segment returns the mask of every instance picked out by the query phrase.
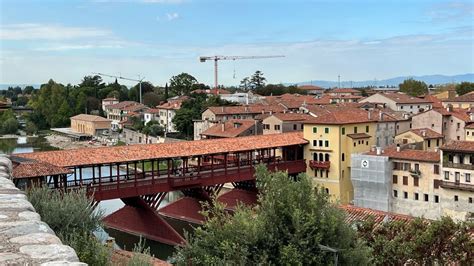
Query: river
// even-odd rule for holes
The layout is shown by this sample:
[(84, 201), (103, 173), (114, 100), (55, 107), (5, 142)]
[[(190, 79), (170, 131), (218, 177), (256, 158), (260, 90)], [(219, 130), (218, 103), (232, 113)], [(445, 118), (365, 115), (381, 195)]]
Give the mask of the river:
[[(21, 153), (27, 153), (39, 151), (58, 150), (50, 145), (44, 137), (19, 137), (16, 139), (0, 139), (0, 153), (12, 154)], [(133, 250), (134, 245), (138, 243), (140, 238), (137, 236), (111, 229), (106, 229), (104, 230), (99, 230), (96, 234), (100, 239), (104, 240), (110, 237), (115, 238), (116, 248), (128, 250)], [(163, 260), (168, 260), (175, 250), (173, 246), (168, 245), (152, 240), (146, 240), (145, 246), (150, 248), (151, 255)], [(119, 199), (101, 201), (98, 206), (99, 208), (105, 215), (109, 215), (124, 206), (124, 203)], [(166, 219), (171, 226), (181, 233), (185, 230), (192, 231), (192, 225), (179, 221)], [(92, 169), (86, 167), (83, 171), (83, 178), (92, 178)], [(160, 206), (161, 207), (169, 203), (168, 199), (164, 199)], [(171, 199), (179, 195), (171, 194), (170, 193)], [(103, 169), (103, 171), (110, 171), (108, 169)]]

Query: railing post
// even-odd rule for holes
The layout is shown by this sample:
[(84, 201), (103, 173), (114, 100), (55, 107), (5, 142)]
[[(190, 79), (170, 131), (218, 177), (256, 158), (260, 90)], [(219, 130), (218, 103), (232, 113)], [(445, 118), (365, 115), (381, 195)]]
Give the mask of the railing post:
[(82, 166), (79, 166), (79, 177), (80, 183), (79, 181), (80, 186), (81, 188), (83, 184), (82, 183)]
[(117, 163), (117, 170), (116, 168), (117, 174), (117, 189), (121, 188), (120, 187), (120, 163)]
[(228, 166), (227, 168), (228, 161), (227, 154), (226, 152), (224, 155), (224, 161), (225, 167), (224, 165), (225, 169), (225, 175), (227, 178), (227, 170)]
[(98, 170), (99, 184), (99, 192), (101, 189), (101, 166), (100, 164)]
[(134, 165), (134, 186), (137, 187), (137, 163), (135, 160)]
[(214, 176), (214, 156), (212, 153), (211, 158), (211, 178), (215, 177)]
[(95, 184), (95, 167), (96, 166), (92, 165), (92, 177), (93, 181), (92, 184)]
[[(155, 177), (154, 170), (154, 161), (152, 158), (151, 163), (151, 169), (152, 181), (152, 185), (154, 185), (154, 175)], [(159, 166), (158, 167), (159, 169)]]

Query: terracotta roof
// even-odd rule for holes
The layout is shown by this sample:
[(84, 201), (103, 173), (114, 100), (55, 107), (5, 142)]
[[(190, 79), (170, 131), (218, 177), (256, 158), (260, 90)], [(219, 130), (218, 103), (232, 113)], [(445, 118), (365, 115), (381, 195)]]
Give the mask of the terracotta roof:
[(136, 104), (134, 105), (130, 105), (123, 108), (121, 109), (124, 111), (131, 112), (135, 112), (145, 109), (149, 108), (143, 104)]
[(63, 167), (97, 164), (104, 164), (116, 162), (124, 162), (151, 159), (183, 157), (230, 152), (246, 151), (276, 147), (280, 147), (298, 145), (303, 145), (309, 142), (303, 138), (302, 132), (291, 132), (293, 133), (273, 134), (243, 137), (206, 140), (187, 141), (171, 143), (153, 144), (141, 144), (125, 146), (87, 148), (17, 154), (16, 156), (24, 158), (29, 158)]
[(467, 129), (474, 129), (474, 123), (471, 123), (467, 125), (464, 127)]
[(378, 93), (378, 94), (386, 97), (396, 102), (401, 104), (422, 103), (433, 103), (429, 100), (416, 97), (410, 96), (404, 93)]
[(422, 97), (420, 97), (424, 99), (432, 102), (432, 107), (435, 108), (443, 108), (442, 101), (438, 98), (432, 95), (428, 95), (430, 94), (426, 95)]
[(452, 141), (445, 144), (441, 147), (441, 150), (446, 151), (450, 151), (469, 152), (474, 152), (474, 141)]
[[(383, 149), (383, 153), (377, 156), (388, 156), (389, 158), (413, 161), (431, 162), (435, 163), (440, 162), (440, 153), (438, 152), (421, 150), (407, 149), (402, 149), (399, 151), (397, 151), (395, 146), (390, 146)], [(371, 151), (364, 154), (371, 155), (377, 155), (375, 151)]]
[(101, 101), (118, 101), (118, 99), (114, 98), (105, 98)]
[(330, 93), (346, 93), (358, 94), (362, 93), (358, 90), (353, 89), (349, 88), (335, 88), (337, 89), (333, 89), (327, 92)]
[(276, 113), (272, 115), (282, 121), (305, 121), (311, 118), (312, 118), (312, 116), (308, 114), (298, 113)]
[(85, 114), (81, 114), (74, 116), (69, 119), (77, 120), (93, 122), (110, 122), (112, 121), (108, 119), (100, 116)]
[(344, 211), (346, 215), (345, 219), (345, 223), (352, 224), (366, 221), (370, 219), (374, 219), (375, 225), (376, 227), (384, 222), (393, 221), (399, 221), (405, 223), (410, 221), (414, 219), (414, 218), (410, 216), (393, 213), (376, 210), (348, 205), (339, 205), (338, 207)]
[[(362, 123), (373, 122), (377, 121), (378, 117), (376, 113), (375, 113), (358, 108), (341, 106), (306, 106), (310, 113), (316, 116), (309, 119), (304, 123), (311, 124), (349, 124)], [(370, 114), (370, 120), (369, 117), (369, 112)]]
[[(119, 266), (123, 266), (128, 265), (129, 260), (136, 254), (134, 253), (129, 251), (121, 250), (114, 250), (110, 258), (113, 266), (114, 265)], [(151, 265), (156, 266), (170, 266), (173, 265), (165, 261), (158, 259), (154, 257), (149, 257), (149, 259), (151, 263)]]
[(274, 105), (252, 104), (254, 105), (236, 106), (216, 106), (210, 107), (207, 109), (217, 115), (250, 114), (268, 113), (271, 112), (275, 113), (276, 112), (284, 112), (282, 111), (286, 109), (282, 106), (276, 105)]
[(233, 137), (237, 137), (251, 128), (255, 127), (256, 121), (254, 120), (245, 120), (231, 119), (224, 123), (219, 123), (209, 128), (200, 134), (203, 135), (208, 136), (228, 138)]
[(423, 138), (424, 139), (430, 139), (443, 138), (443, 135), (432, 130), (428, 128), (421, 128), (417, 129), (412, 129), (407, 132), (411, 132)]
[(311, 91), (312, 90), (324, 90), (324, 88), (318, 86), (310, 85), (301, 85), (297, 87), (299, 88), (298, 89)]
[(146, 110), (145, 113), (156, 114), (158, 114), (160, 110), (156, 108), (150, 108)]
[(159, 209), (159, 213), (165, 216), (180, 220), (183, 220), (191, 223), (200, 224), (204, 222), (205, 218), (200, 212), (202, 211), (202, 206), (199, 200), (195, 198), (189, 197), (183, 197)]
[(234, 188), (234, 189), (228, 191), (220, 195), (217, 200), (225, 204), (225, 209), (230, 210), (235, 210), (238, 204), (243, 204), (249, 206), (253, 206), (257, 204), (258, 202), (258, 196), (256, 191), (246, 190)]
[(28, 160), (20, 159), (19, 162), (15, 161), (15, 157), (12, 157), (13, 165), (13, 175), (12, 173), (14, 179), (27, 178), (47, 176), (65, 174), (69, 174), (73, 172), (66, 168), (59, 167), (51, 164), (34, 160)]
[(353, 139), (361, 139), (370, 138), (371, 136), (365, 133), (356, 133), (352, 134), (347, 134), (347, 136)]
[(444, 116), (453, 116), (466, 122), (471, 121), (469, 113), (470, 113), (470, 110), (466, 109), (458, 108), (452, 108), (451, 112), (446, 109), (448, 108), (434, 108), (431, 110), (433, 110), (443, 115)]
[(444, 102), (474, 102), (474, 92), (470, 92), (460, 96), (456, 97), (452, 99), (448, 99), (442, 101)]
[(274, 105), (279, 104), (284, 106), (288, 108), (298, 108), (304, 104), (316, 104), (319, 100), (312, 95), (308, 95), (292, 94), (287, 93), (282, 95), (276, 96), (267, 96), (264, 98), (264, 102), (270, 105)]
[(332, 99), (360, 99), (364, 98), (363, 96), (355, 95), (329, 95), (329, 98)]
[(130, 101), (123, 101), (118, 103), (109, 105), (106, 106), (107, 109), (122, 109), (128, 106), (140, 104), (138, 102)]

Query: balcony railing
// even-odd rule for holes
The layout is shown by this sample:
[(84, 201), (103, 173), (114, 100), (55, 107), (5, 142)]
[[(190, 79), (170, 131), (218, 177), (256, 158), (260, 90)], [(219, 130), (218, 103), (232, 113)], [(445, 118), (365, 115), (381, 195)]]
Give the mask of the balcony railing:
[(465, 164), (449, 162), (444, 162), (443, 165), (443, 167), (452, 168), (462, 169), (469, 170), (474, 170), (474, 165), (470, 164)]
[(330, 161), (317, 161), (311, 160), (309, 163), (310, 168), (315, 169), (329, 169), (330, 167)]
[(474, 192), (474, 185), (457, 182), (444, 181), (440, 181), (440, 184), (439, 184), (442, 188), (455, 189), (467, 191)]

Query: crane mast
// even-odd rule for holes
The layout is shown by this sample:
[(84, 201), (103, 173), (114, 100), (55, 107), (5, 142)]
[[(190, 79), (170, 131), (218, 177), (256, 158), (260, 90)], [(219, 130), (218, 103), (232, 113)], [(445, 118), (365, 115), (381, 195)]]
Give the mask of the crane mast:
[(218, 61), (223, 60), (231, 60), (252, 59), (256, 59), (273, 58), (286, 57), (283, 55), (270, 55), (268, 56), (203, 56), (199, 57), (200, 62), (205, 62), (210, 60), (214, 61), (214, 86), (216, 90), (218, 87)]

